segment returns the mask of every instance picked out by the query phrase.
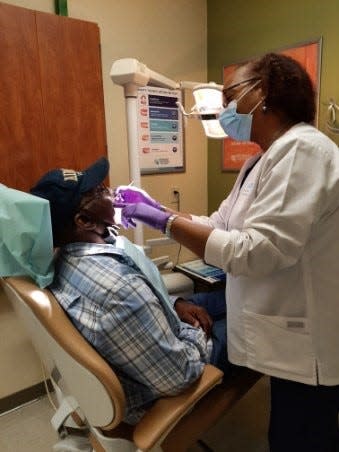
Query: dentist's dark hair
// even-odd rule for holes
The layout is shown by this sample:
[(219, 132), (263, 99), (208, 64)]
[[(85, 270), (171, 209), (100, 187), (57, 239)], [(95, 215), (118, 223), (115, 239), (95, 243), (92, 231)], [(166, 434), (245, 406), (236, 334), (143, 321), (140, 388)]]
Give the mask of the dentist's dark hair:
[(262, 87), (265, 97), (265, 104), (266, 108), (276, 112), (281, 112), (293, 123), (303, 122), (310, 123), (314, 123), (316, 109), (315, 96), (315, 91), (309, 75), (302, 65), (291, 57), (281, 54), (269, 53), (258, 59), (250, 62), (249, 67), (250, 74), (261, 79), (262, 83)]

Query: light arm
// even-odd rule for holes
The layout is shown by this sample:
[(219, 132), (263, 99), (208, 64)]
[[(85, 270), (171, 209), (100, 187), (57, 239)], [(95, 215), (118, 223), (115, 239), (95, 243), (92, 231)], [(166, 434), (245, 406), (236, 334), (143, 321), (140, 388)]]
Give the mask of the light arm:
[[(123, 86), (126, 100), (126, 114), (128, 143), (130, 180), (134, 181), (135, 186), (141, 187), (141, 176), (139, 159), (138, 138), (137, 98), (138, 88), (150, 85), (174, 89), (180, 87), (175, 81), (171, 80), (164, 76), (151, 70), (144, 64), (133, 58), (123, 58), (115, 61), (111, 67), (110, 76), (114, 83)], [(134, 231), (134, 244), (143, 245), (143, 229), (141, 224), (138, 224)]]
[(180, 84), (166, 77), (161, 74), (151, 70), (144, 64), (133, 58), (125, 58), (114, 61), (110, 73), (110, 77), (115, 84), (122, 85), (125, 90), (125, 96), (132, 95), (136, 95), (138, 87), (141, 87), (149, 85), (173, 89), (178, 89)]

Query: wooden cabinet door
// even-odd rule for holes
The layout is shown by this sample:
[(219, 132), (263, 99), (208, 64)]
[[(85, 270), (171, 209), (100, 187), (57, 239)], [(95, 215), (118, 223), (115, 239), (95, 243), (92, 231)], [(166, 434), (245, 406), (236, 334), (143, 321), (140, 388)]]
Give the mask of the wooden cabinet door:
[(37, 34), (39, 49), (41, 81), (47, 145), (46, 153), (49, 165), (64, 166), (72, 162), (72, 167), (81, 168), (90, 164), (98, 156), (106, 155), (106, 143), (104, 109), (101, 68), (99, 28), (96, 24), (63, 17), (58, 17), (45, 13), (37, 13)]
[(99, 157), (107, 153), (101, 66), (99, 30), (97, 24), (29, 10), (0, 3), (0, 53), (1, 61), (0, 82), (3, 89), (0, 90), (0, 182), (11, 187), (26, 191), (48, 170), (59, 167), (79, 169), (86, 167)]
[(0, 78), (0, 182), (11, 187), (24, 189), (29, 188), (31, 181), (36, 178), (43, 168), (40, 164), (40, 156), (44, 151), (44, 130), (43, 107), (39, 66), (39, 59), (35, 29), (35, 15), (33, 11), (4, 4), (0, 4), (0, 59), (1, 63)]

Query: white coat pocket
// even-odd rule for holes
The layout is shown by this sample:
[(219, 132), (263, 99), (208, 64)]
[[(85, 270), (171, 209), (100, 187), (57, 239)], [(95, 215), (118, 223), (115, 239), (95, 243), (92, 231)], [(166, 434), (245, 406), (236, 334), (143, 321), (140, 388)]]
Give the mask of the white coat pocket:
[(249, 363), (253, 365), (257, 368), (259, 367), (268, 373), (283, 378), (294, 379), (310, 383), (315, 377), (315, 360), (312, 350), (312, 346), (307, 319), (300, 317), (268, 316), (255, 313), (243, 310), (246, 340)]

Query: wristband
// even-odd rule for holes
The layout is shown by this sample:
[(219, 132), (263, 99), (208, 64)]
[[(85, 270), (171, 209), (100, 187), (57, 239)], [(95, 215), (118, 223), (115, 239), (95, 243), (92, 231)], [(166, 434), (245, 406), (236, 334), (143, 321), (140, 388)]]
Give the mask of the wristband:
[(173, 222), (177, 217), (178, 219), (178, 215), (174, 214), (172, 214), (168, 219), (166, 224), (165, 233), (167, 237), (171, 238), (171, 227)]

